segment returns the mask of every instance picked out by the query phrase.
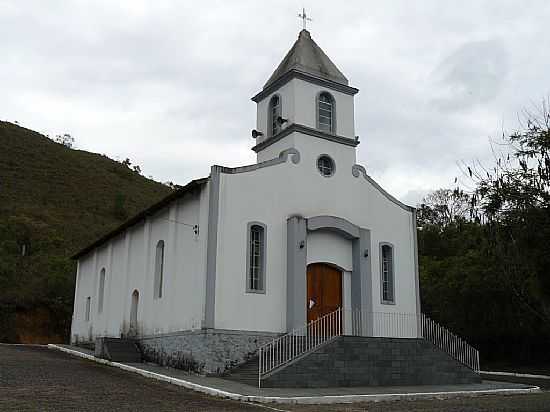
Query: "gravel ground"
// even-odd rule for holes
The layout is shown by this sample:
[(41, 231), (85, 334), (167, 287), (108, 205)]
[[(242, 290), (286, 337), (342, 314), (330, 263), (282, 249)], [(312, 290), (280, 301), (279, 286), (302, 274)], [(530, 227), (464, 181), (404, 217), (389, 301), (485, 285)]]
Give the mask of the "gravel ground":
[(391, 402), (338, 405), (256, 405), (215, 398), (168, 384), (152, 380), (127, 372), (81, 359), (43, 347), (0, 345), (0, 411), (241, 411), (265, 411), (269, 410), (321, 412), (326, 411), (405, 411), (409, 412), (424, 411), (451, 411), (455, 412), (486, 411), (550, 411), (550, 391), (538, 394), (509, 396), (488, 396), (447, 400), (414, 401), (408, 402), (401, 401)]

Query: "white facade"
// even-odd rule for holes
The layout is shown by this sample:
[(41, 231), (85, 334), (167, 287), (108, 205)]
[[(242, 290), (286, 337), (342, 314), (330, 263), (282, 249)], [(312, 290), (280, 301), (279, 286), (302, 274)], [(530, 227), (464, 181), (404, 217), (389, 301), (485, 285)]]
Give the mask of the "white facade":
[[(353, 97), (357, 90), (347, 86), (347, 80), (320, 78), (304, 72), (303, 63), (299, 70), (291, 68), (283, 76), (267, 85), (254, 99), (258, 104), (257, 129), (263, 133), (256, 142), (258, 164), (232, 169), (214, 166), (210, 177), (193, 186), (192, 190), (180, 189), (172, 197), (79, 254), (72, 332), (72, 341), (92, 339), (99, 336), (117, 336), (134, 332), (142, 337), (203, 328), (224, 330), (284, 333), (289, 329), (290, 319), (301, 321), (306, 313), (306, 299), (301, 299), (305, 282), (305, 266), (314, 263), (326, 263), (342, 272), (342, 306), (373, 312), (418, 314), (420, 310), (417, 260), (415, 210), (397, 201), (381, 189), (356, 162), (356, 147)], [(265, 262), (263, 290), (254, 292), (248, 291), (250, 253), (249, 231), (253, 222), (264, 226)], [(361, 237), (344, 233), (336, 227), (308, 228), (296, 249), (290, 244), (289, 221), (294, 215), (306, 222), (333, 219), (361, 233)], [(393, 246), (393, 302), (384, 303), (382, 297), (382, 267), (380, 254), (382, 243)], [(319, 129), (319, 95), (324, 92), (332, 96), (334, 129), (328, 133)], [(270, 136), (270, 100), (275, 93), (280, 97), (283, 122), (280, 134)], [(154, 293), (156, 248), (160, 239), (164, 241), (162, 295), (157, 298)], [(331, 157), (334, 168), (331, 176), (322, 176), (317, 163), (321, 155)], [(132, 293), (139, 292), (136, 332), (131, 327)], [(102, 268), (106, 273), (102, 311), (98, 308), (99, 279)], [(291, 266), (300, 252), (305, 258), (302, 266)], [(318, 47), (304, 34), (302, 47)], [(363, 285), (359, 296), (354, 289), (358, 281)], [(289, 297), (294, 291), (294, 284), (298, 285), (298, 297)], [(89, 317), (87, 313), (88, 297), (91, 304)]]

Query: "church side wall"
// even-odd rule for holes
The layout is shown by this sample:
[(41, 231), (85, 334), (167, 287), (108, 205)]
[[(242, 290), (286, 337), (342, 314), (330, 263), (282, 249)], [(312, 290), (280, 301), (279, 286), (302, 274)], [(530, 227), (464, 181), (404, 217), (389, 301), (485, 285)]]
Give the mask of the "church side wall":
[[(286, 332), (286, 221), (289, 216), (297, 214), (307, 217), (330, 215), (344, 218), (356, 225), (371, 230), (371, 253), (372, 288), (370, 292), (373, 311), (416, 313), (416, 286), (412, 213), (391, 201), (362, 176), (352, 177), (351, 164), (344, 148), (342, 155), (337, 154), (332, 143), (305, 137), (303, 151), (298, 138), (296, 145), (301, 155), (301, 161), (296, 165), (290, 162), (245, 173), (221, 175), (219, 231), (218, 237), (215, 320), (215, 328), (259, 331)], [(247, 226), (252, 220), (266, 225), (266, 293), (246, 293), (246, 258)], [(391, 242), (395, 248), (395, 273), (396, 297), (394, 305), (381, 304), (379, 256), (379, 242)], [(331, 153), (336, 163), (336, 174), (329, 178), (321, 176), (316, 169), (316, 158), (321, 153)]]
[[(72, 327), (72, 341), (87, 341), (99, 336), (117, 337), (128, 333), (133, 290), (139, 291), (138, 318), (138, 333), (143, 336), (200, 328), (204, 310), (208, 193), (206, 184), (201, 191), (194, 194), (188, 194), (172, 203), (156, 214), (133, 226), (101, 247), (80, 258)], [(156, 247), (159, 240), (164, 240), (164, 257), (163, 293), (161, 298), (153, 298), (154, 274)], [(106, 272), (102, 312), (98, 311), (100, 271), (103, 267)], [(86, 299), (89, 295), (91, 304), (90, 319), (86, 321)], [(199, 236), (195, 235), (190, 225), (199, 224)]]

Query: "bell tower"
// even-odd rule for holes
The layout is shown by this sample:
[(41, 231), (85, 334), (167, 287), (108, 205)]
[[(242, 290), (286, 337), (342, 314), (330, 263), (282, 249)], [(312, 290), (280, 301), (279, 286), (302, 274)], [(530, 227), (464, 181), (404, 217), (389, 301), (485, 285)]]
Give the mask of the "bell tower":
[(252, 99), (257, 105), (257, 112), (256, 143), (252, 149), (257, 153), (257, 161), (260, 162), (274, 158), (283, 150), (290, 148), (297, 148), (302, 156), (327, 154), (341, 164), (355, 165), (355, 149), (359, 142), (355, 136), (354, 115), (354, 96), (359, 90), (350, 86), (348, 80), (311, 37), (309, 31), (302, 29), (295, 43), (260, 91)]

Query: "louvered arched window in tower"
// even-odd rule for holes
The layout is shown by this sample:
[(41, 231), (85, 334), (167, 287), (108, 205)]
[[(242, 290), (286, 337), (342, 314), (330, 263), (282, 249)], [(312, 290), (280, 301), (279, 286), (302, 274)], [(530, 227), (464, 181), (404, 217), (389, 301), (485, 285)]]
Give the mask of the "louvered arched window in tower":
[(320, 93), (318, 98), (317, 117), (317, 128), (322, 131), (329, 133), (335, 133), (335, 104), (334, 99), (330, 93), (326, 92)]
[(282, 109), (281, 103), (281, 99), (279, 95), (275, 95), (270, 99), (269, 108), (269, 116), (270, 132), (270, 136), (274, 136), (281, 131), (281, 125), (278, 121), (278, 118), (281, 117)]

